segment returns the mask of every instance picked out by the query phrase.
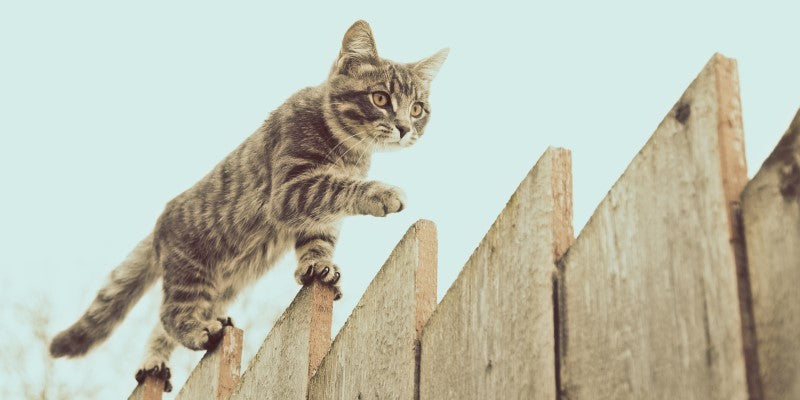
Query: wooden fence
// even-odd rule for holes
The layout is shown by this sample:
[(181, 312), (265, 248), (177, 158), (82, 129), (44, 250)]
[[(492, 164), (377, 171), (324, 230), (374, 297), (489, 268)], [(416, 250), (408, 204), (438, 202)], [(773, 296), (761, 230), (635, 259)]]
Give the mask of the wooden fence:
[[(800, 399), (800, 113), (755, 177), (747, 181), (736, 62), (716, 54), (691, 84), (609, 192), (573, 242), (571, 160), (569, 150), (548, 148), (515, 192), (440, 303), (436, 304), (436, 231), (432, 221), (417, 221), (400, 241), (332, 343), (331, 337), (332, 290), (317, 283), (300, 290), (240, 378), (241, 330), (227, 327), (222, 345), (205, 356), (178, 393), (178, 399), (740, 399)], [(151, 377), (136, 389), (130, 398), (160, 400), (163, 383)]]

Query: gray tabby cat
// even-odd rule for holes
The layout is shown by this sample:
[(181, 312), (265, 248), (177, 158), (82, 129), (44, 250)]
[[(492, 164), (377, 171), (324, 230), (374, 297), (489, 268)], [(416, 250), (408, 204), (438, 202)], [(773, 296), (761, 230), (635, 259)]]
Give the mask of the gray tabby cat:
[(345, 34), (340, 52), (325, 83), (298, 91), (268, 117), (262, 126), (200, 181), (167, 204), (154, 229), (111, 274), (110, 280), (80, 319), (53, 339), (49, 350), (54, 357), (83, 355), (106, 337), (157, 278), (163, 278), (163, 299), (159, 322), (151, 335), (145, 360), (136, 377), (141, 381), (147, 373), (169, 378), (168, 358), (178, 343), (195, 350), (214, 348), (230, 318), (224, 317), (226, 307), (244, 286), (253, 282), (294, 245), (298, 264), (294, 278), (303, 285), (316, 279), (335, 288), (337, 298), (341, 296), (338, 285), (341, 270), (331, 261), (341, 217), (348, 215), (383, 216), (403, 210), (405, 199), (400, 189), (377, 181), (365, 181), (373, 150), (409, 147), (420, 138), (430, 117), (429, 85), (447, 56), (447, 48), (417, 63), (399, 64), (379, 57), (369, 24), (358, 20)]

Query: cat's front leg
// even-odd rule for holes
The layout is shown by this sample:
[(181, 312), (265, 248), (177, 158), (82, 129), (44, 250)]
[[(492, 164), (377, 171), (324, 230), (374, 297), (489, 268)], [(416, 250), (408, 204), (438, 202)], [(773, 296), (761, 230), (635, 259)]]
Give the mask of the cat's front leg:
[(338, 300), (342, 294), (338, 283), (341, 276), (339, 268), (331, 260), (336, 240), (336, 234), (333, 232), (318, 233), (300, 233), (297, 237), (295, 243), (295, 247), (298, 265), (294, 275), (299, 284), (307, 285), (315, 279), (332, 286), (335, 291), (334, 299)]
[(344, 215), (368, 215), (381, 216), (400, 211), (405, 207), (405, 196), (399, 188), (376, 181), (365, 181), (332, 174), (316, 174), (290, 179), (282, 184), (271, 202), (271, 210), (274, 220), (300, 230), (312, 230), (321, 224), (333, 222)]

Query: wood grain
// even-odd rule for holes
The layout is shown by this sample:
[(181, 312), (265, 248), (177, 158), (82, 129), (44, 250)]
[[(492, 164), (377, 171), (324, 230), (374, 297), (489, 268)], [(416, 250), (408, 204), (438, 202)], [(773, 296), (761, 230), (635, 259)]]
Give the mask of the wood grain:
[(740, 311), (732, 206), (744, 180), (744, 153), (735, 62), (720, 55), (713, 56), (604, 199), (559, 264), (559, 332), (560, 396), (567, 399), (744, 399), (748, 397)]
[(401, 240), (371, 283), (339, 333), (310, 383), (308, 399), (414, 399), (416, 394), (416, 384), (418, 377), (418, 327), (423, 326), (435, 306), (436, 296), (436, 236), (434, 223), (427, 221), (419, 221), (412, 226)]
[(800, 399), (800, 289), (800, 204), (800, 110), (789, 129), (754, 178), (747, 185), (742, 197), (744, 236), (746, 240), (758, 356), (759, 376), (762, 386), (764, 399)]
[(216, 349), (207, 353), (194, 369), (176, 397), (176, 399), (197, 400), (227, 400), (231, 395), (239, 379), (243, 336), (243, 331), (233, 327), (225, 327), (223, 337)]
[(165, 382), (161, 379), (148, 375), (143, 382), (137, 385), (137, 386), (128, 398), (130, 400), (161, 400), (162, 398)]
[(270, 398), (292, 400), (304, 400), (307, 396), (309, 379), (318, 366), (330, 346), (332, 309), (334, 293), (331, 288), (316, 281), (310, 285), (302, 288), (293, 301), (277, 321), (242, 375), (239, 385), (231, 399), (259, 399)]
[(567, 149), (548, 148), (516, 190), (437, 308), (424, 330), (422, 341), (420, 399), (553, 399), (556, 395), (553, 312), (553, 275), (556, 257), (565, 251), (572, 239), (571, 156)]

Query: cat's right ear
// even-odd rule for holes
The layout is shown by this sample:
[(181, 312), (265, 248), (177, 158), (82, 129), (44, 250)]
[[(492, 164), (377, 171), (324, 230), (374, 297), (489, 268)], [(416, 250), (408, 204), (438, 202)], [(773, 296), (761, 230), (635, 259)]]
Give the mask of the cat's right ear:
[(347, 30), (342, 41), (342, 47), (331, 72), (340, 74), (348, 72), (350, 68), (360, 63), (366, 62), (375, 63), (378, 59), (378, 55), (371, 29), (368, 23), (362, 20), (358, 20)]

